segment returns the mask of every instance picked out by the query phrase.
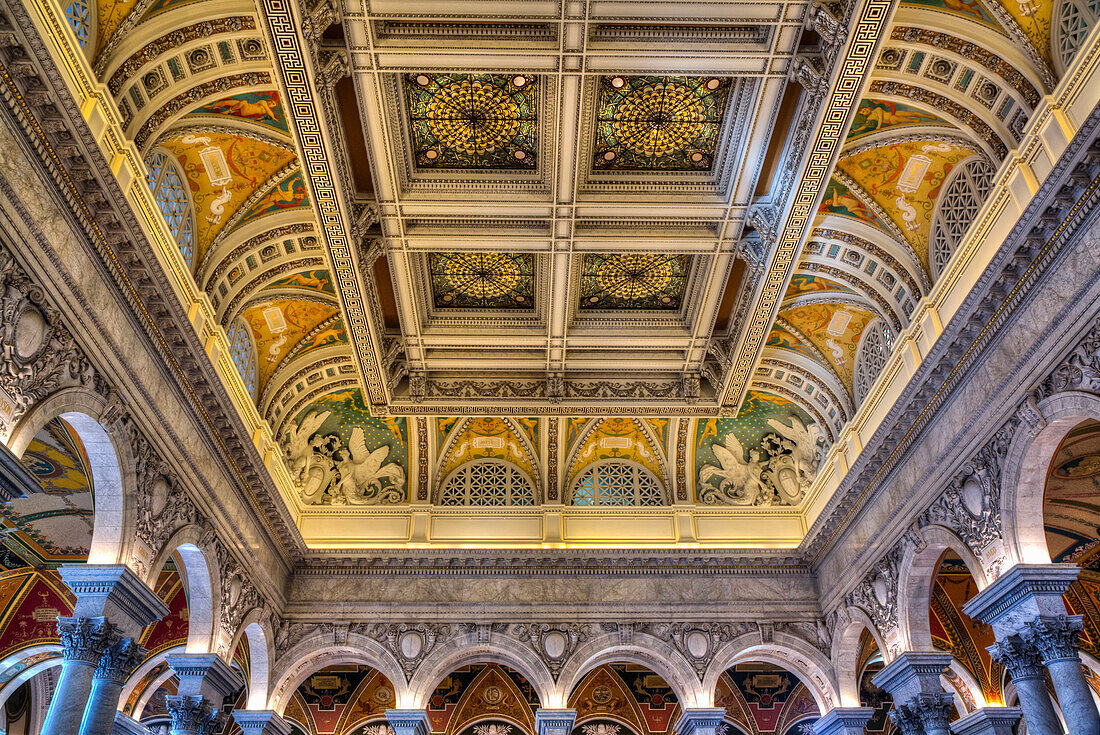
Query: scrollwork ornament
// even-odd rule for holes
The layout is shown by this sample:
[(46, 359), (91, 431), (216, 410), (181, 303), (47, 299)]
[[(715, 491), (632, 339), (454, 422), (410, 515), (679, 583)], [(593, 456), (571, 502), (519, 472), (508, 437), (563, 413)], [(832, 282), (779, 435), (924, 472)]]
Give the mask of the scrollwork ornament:
[(573, 625), (554, 625), (542, 623), (516, 626), (511, 632), (517, 639), (526, 641), (546, 665), (556, 680), (565, 662), (580, 643), (588, 639), (588, 631), (582, 627)]
[(219, 707), (214, 707), (200, 695), (184, 696), (170, 695), (166, 698), (166, 706), (172, 725), (172, 731), (197, 735), (220, 735), (225, 725), (227, 717), (225, 712)]
[(143, 661), (148, 652), (145, 648), (139, 645), (132, 638), (124, 638), (107, 647), (104, 652), (95, 671), (94, 678), (110, 680), (120, 685), (124, 684), (137, 665)]
[(1067, 390), (1081, 390), (1100, 395), (1100, 319), (1097, 319), (1090, 330), (1073, 351), (1052, 373), (1050, 377), (1040, 386), (1039, 399)]

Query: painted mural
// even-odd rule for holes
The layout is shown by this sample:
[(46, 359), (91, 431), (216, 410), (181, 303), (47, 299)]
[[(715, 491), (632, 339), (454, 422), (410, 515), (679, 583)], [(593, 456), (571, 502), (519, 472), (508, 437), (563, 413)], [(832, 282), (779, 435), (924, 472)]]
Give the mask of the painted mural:
[(795, 329), (810, 341), (824, 355), (849, 391), (853, 391), (854, 366), (859, 340), (865, 327), (875, 317), (870, 312), (847, 304), (841, 308), (828, 304), (805, 304), (782, 311), (780, 315)]
[(819, 210), (819, 214), (829, 214), (854, 219), (865, 224), (878, 228), (884, 232), (887, 231), (879, 217), (858, 197), (845, 186), (834, 179), (830, 179), (825, 191)]
[(187, 134), (168, 137), (161, 144), (177, 158), (190, 191), (195, 209), (197, 262), (201, 262), (206, 250), (244, 202), (253, 192), (294, 159), (293, 152), (251, 138), (223, 133), (208, 132), (200, 135)]
[(766, 345), (770, 347), (780, 348), (790, 350), (802, 355), (816, 362), (820, 362), (819, 356), (800, 339), (787, 330), (780, 327), (773, 327), (769, 335)]
[(309, 209), (310, 201), (304, 180), (300, 171), (296, 171), (275, 184), (263, 196), (236, 224), (237, 228), (242, 227), (259, 218), (270, 214), (293, 209)]
[(532, 437), (521, 430), (522, 437), (518, 436), (512, 423), (497, 417), (477, 417), (464, 422), (450, 445), (437, 474), (441, 480), (449, 476), (456, 468), (475, 460), (485, 458), (502, 460), (518, 466), (533, 480), (538, 479), (537, 455), (533, 456), (533, 449), (527, 446)]
[(770, 393), (750, 390), (737, 417), (702, 419), (697, 423), (693, 462), (697, 498), (704, 503), (754, 506), (798, 503), (814, 477), (824, 453), (824, 436), (805, 411), (785, 399)]
[(771, 664), (751, 662), (736, 665), (725, 672), (719, 678), (715, 693), (715, 706), (726, 709), (725, 718), (737, 726), (742, 732), (755, 734), (801, 735), (803, 726), (817, 721), (820, 713), (811, 693), (796, 675)]
[(3, 546), (25, 564), (55, 566), (59, 564), (86, 560), (90, 549), (93, 523), (93, 494), (89, 461), (81, 440), (74, 429), (61, 418), (55, 418), (46, 424), (28, 445), (20, 460), (40, 482), (44, 491), (0, 505), (0, 520), (4, 527)]
[(523, 735), (536, 732), (534, 714), (540, 704), (534, 689), (522, 675), (509, 667), (497, 664), (475, 664), (457, 669), (443, 678), (430, 697), (427, 710), (432, 732), (449, 735)]
[(177, 559), (174, 553), (165, 564), (158, 577), (153, 589), (169, 609), (169, 614), (160, 620), (156, 621), (146, 628), (139, 639), (139, 643), (149, 651), (148, 658), (174, 647), (186, 644), (188, 632), (189, 615), (185, 585), (177, 567)]
[(899, 128), (917, 126), (950, 126), (946, 121), (935, 115), (906, 104), (869, 98), (862, 98), (858, 106), (846, 140), (851, 142), (871, 134)]
[(983, 5), (982, 0), (906, 0), (904, 4), (933, 8), (951, 13), (988, 26), (1004, 33), (1002, 27)]
[(305, 504), (370, 505), (402, 502), (405, 498), (409, 459), (408, 426), (405, 417), (372, 417), (356, 387), (326, 395), (299, 413), (284, 430), (283, 438), (290, 472), (299, 489), (300, 498)]
[(931, 219), (941, 187), (955, 164), (975, 154), (976, 150), (949, 143), (910, 141), (881, 146), (843, 158), (837, 164), (838, 168), (857, 182), (891, 218), (917, 253), (926, 269), (928, 268), (928, 244)]
[(263, 290), (286, 289), (299, 289), (315, 291), (335, 296), (335, 288), (328, 269), (313, 269), (295, 273), (276, 280), (266, 285)]
[(567, 706), (578, 710), (574, 735), (655, 735), (671, 732), (681, 711), (676, 694), (663, 678), (646, 667), (636, 664), (611, 664), (597, 667), (581, 679), (569, 696)]
[(277, 90), (239, 93), (215, 102), (208, 103), (190, 112), (187, 117), (196, 116), (226, 115), (251, 121), (289, 136), (289, 130)]
[(384, 711), (395, 706), (393, 686), (382, 674), (367, 666), (348, 664), (325, 667), (307, 678), (296, 690), (287, 705), (284, 716), (296, 733), (308, 735), (333, 735), (353, 732), (368, 722), (384, 722)]
[(123, 21), (137, 5), (137, 0), (97, 0), (95, 4), (97, 25), (95, 54), (97, 54), (118, 28)]
[(312, 344), (335, 342), (339, 338), (336, 327), (324, 334), (309, 334), (318, 325), (337, 314), (338, 309), (334, 304), (310, 302), (284, 298), (253, 304), (242, 315), (251, 328), (257, 351), (258, 387), (261, 392), (275, 369), (296, 345), (308, 336)]
[(646, 468), (662, 481), (667, 474), (664, 469), (664, 454), (661, 446), (656, 446), (641, 424), (641, 420), (623, 417), (609, 417), (598, 420), (598, 424), (584, 436), (575, 453), (571, 456), (566, 485), (568, 489), (587, 466), (604, 459), (620, 459), (634, 462)]
[(792, 277), (785, 294), (785, 298), (793, 298), (808, 294), (835, 291), (850, 294), (854, 293), (850, 288), (830, 279), (812, 274), (804, 273), (796, 273)]
[(19, 570), (0, 573), (0, 600), (4, 601), (4, 607), (0, 614), (0, 659), (24, 649), (36, 645), (48, 643), (58, 643), (57, 616), (71, 616), (75, 598), (56, 572), (24, 568)]

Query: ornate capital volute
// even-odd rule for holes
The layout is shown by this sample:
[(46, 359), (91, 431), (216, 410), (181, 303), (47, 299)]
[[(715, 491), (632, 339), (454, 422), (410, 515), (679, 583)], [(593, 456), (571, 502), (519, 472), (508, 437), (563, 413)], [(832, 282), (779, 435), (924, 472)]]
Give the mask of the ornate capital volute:
[(190, 735), (219, 735), (224, 727), (226, 720), (226, 714), (218, 707), (213, 707), (202, 695), (192, 695), (188, 696), (166, 696), (166, 706), (171, 720), (173, 732)]
[(77, 661), (89, 664), (98, 664), (105, 651), (118, 640), (118, 633), (115, 627), (103, 617), (58, 617), (58, 632), (63, 650), (63, 658), (67, 661)]
[(925, 729), (946, 729), (949, 725), (950, 717), (953, 711), (953, 695), (946, 692), (938, 693), (921, 693), (908, 702), (908, 709), (917, 715)]
[(1042, 677), (1044, 668), (1041, 654), (1034, 646), (1024, 640), (1020, 636), (1012, 635), (987, 648), (993, 660), (1005, 666), (1012, 681)]
[(1040, 616), (1028, 624), (1022, 636), (1042, 657), (1046, 663), (1062, 660), (1078, 660), (1079, 639), (1083, 632), (1083, 616), (1057, 615), (1059, 616)]
[(108, 646), (100, 659), (94, 675), (96, 679), (106, 679), (122, 685), (130, 675), (134, 669), (145, 657), (148, 651), (130, 638), (123, 638)]
[(905, 705), (897, 705), (888, 713), (891, 720), (898, 728), (903, 735), (924, 735), (923, 725), (918, 714)]

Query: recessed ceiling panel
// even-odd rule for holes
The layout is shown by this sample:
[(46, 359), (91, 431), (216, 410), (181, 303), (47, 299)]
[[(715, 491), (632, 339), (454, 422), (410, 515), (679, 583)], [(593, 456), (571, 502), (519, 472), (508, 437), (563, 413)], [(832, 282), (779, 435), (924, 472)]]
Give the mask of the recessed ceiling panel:
[(579, 308), (583, 311), (621, 310), (674, 311), (681, 307), (690, 259), (688, 255), (642, 254), (602, 254), (591, 253), (584, 255)]
[(530, 254), (518, 254), (475, 252), (454, 252), (450, 253), (430, 253), (428, 257), (429, 270), (433, 302), (436, 309), (532, 309), (534, 305), (534, 257)]
[(423, 169), (477, 170), (488, 171), (528, 170), (536, 168), (538, 80), (533, 76), (520, 74), (440, 74), (425, 72), (404, 75), (403, 80), (415, 167)]
[(595, 170), (614, 170), (708, 171), (712, 168), (732, 83), (730, 78), (643, 75), (639, 76), (611, 76), (600, 79), (597, 101), (595, 139), (592, 162)]

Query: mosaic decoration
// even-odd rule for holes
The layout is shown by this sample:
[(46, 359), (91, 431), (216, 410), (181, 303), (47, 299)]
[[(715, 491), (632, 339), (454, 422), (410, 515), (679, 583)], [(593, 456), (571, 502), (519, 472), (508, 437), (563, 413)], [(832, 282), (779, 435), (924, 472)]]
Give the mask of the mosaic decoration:
[(331, 735), (335, 733), (349, 733), (369, 722), (375, 722), (384, 716), (385, 710), (394, 706), (395, 699), (392, 684), (382, 674), (367, 666), (352, 664), (327, 666), (308, 677), (298, 688), (289, 701), (283, 716), (300, 731), (312, 735)]
[(786, 297), (790, 298), (812, 293), (817, 293), (833, 291), (850, 294), (854, 293), (850, 288), (825, 277), (803, 273), (796, 273), (792, 278), (787, 290)]
[(1100, 422), (1088, 421), (1074, 428), (1064, 439), (1050, 466), (1046, 483), (1044, 519), (1048, 549), (1052, 560), (1057, 563), (1074, 563), (1095, 572), (1100, 570), (1100, 501)]
[(261, 392), (275, 369), (303, 339), (309, 339), (314, 345), (331, 343), (337, 341), (342, 328), (335, 325), (319, 334), (311, 330), (339, 312), (335, 305), (283, 298), (258, 303), (246, 310), (243, 317), (251, 329), (255, 345), (258, 368), (258, 387)]
[(846, 140), (850, 142), (874, 133), (881, 132), (885, 130), (910, 126), (950, 126), (946, 121), (935, 115), (905, 104), (867, 98), (860, 100), (852, 125)]
[(811, 342), (828, 360), (849, 390), (853, 392), (854, 378), (854, 368), (859, 341), (865, 327), (875, 317), (870, 311), (847, 305), (840, 309), (834, 304), (803, 304), (781, 312), (781, 316)]
[(993, 16), (984, 8), (981, 0), (905, 0), (904, 4), (928, 7), (949, 12), (994, 28), (1003, 33), (1002, 28)]
[(583, 443), (570, 458), (566, 487), (572, 487), (576, 480), (587, 467), (601, 460), (625, 460), (639, 465), (650, 471), (656, 478), (664, 478), (665, 472), (660, 460), (664, 455), (661, 446), (655, 446), (640, 424), (643, 420), (627, 417), (610, 417), (601, 419), (596, 427), (584, 437)]
[(722, 122), (732, 84), (730, 78), (652, 76), (603, 77), (599, 82), (592, 166), (597, 170), (707, 171), (712, 170)]
[(538, 81), (535, 77), (519, 74), (442, 74), (420, 73), (404, 75), (403, 81), (415, 164), (418, 168), (464, 170), (527, 170), (536, 167)]
[(766, 346), (791, 350), (817, 362), (820, 362), (819, 357), (800, 340), (793, 335), (788, 331), (780, 327), (776, 327), (771, 330)]
[(844, 217), (848, 217), (880, 229), (887, 233), (886, 226), (879, 218), (860, 198), (855, 195), (845, 186), (834, 179), (830, 179), (819, 209), (819, 214), (831, 214)]
[(602, 254), (590, 253), (583, 256), (580, 297), (580, 310), (613, 310), (620, 309), (639, 310), (676, 311), (681, 307), (691, 257), (686, 255), (636, 254)]
[(534, 305), (534, 257), (529, 254), (517, 254), (473, 252), (429, 253), (428, 264), (434, 307), (442, 309), (452, 308), (481, 309), (531, 309)]
[(240, 93), (228, 98), (206, 104), (191, 112), (188, 116), (226, 115), (250, 120), (289, 136), (289, 130), (277, 91), (259, 91), (255, 92)]
[(4, 544), (12, 553), (33, 566), (85, 561), (90, 549), (94, 511), (90, 464), (82, 442), (73, 428), (61, 418), (54, 418), (33, 437), (20, 460), (40, 482), (44, 490), (0, 505), (0, 515), (4, 529), (14, 529), (4, 536)]
[(239, 228), (254, 220), (266, 215), (290, 209), (307, 209), (311, 206), (301, 171), (297, 171), (272, 187), (263, 198), (252, 207), (237, 223), (236, 228)]
[(455, 437), (437, 473), (439, 478), (445, 478), (462, 465), (483, 458), (502, 460), (518, 466), (531, 478), (537, 478), (539, 473), (533, 459), (525, 449), (523, 440), (517, 436), (511, 423), (501, 417), (475, 417), (468, 421), (461, 430), (461, 434)]
[(284, 288), (313, 290), (335, 296), (335, 288), (328, 270), (324, 269), (315, 269), (296, 273), (274, 281), (264, 287), (266, 289), (279, 289)]
[[(427, 711), (432, 733), (472, 735), (521, 735), (528, 732), (535, 732), (534, 714), (540, 704), (534, 689), (525, 677), (509, 667), (497, 664), (475, 664), (458, 668), (442, 679), (429, 699)], [(483, 731), (476, 730), (476, 726), (485, 727)]]

